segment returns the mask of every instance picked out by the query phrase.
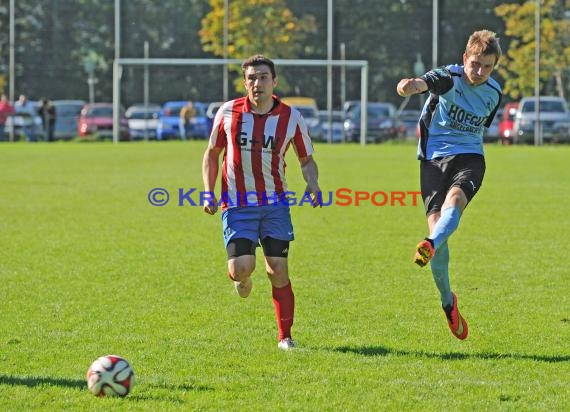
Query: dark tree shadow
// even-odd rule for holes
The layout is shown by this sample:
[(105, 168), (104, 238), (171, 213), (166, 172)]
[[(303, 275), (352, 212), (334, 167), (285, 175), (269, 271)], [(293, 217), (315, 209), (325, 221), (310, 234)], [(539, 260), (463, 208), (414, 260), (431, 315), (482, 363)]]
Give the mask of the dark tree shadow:
[(352, 353), (364, 356), (385, 356), (389, 355), (406, 356), (411, 356), (442, 359), (447, 360), (484, 359), (498, 360), (503, 359), (528, 360), (539, 362), (553, 363), (570, 362), (570, 355), (537, 355), (513, 353), (494, 353), (490, 352), (470, 353), (451, 352), (445, 353), (440, 353), (421, 351), (407, 351), (389, 348), (382, 346), (340, 346), (329, 349), (333, 351), (344, 353)]

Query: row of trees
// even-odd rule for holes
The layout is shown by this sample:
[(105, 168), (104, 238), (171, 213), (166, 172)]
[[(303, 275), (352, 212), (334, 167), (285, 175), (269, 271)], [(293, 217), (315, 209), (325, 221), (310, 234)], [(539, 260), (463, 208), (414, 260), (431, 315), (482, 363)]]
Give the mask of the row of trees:
[[(112, 64), (114, 56), (114, 0), (17, 0), (15, 14), (16, 94), (24, 93), (34, 98), (88, 98), (87, 71), (92, 70), (96, 79), (96, 101), (110, 101), (112, 94)], [(333, 59), (341, 59), (341, 43), (345, 46), (345, 59), (369, 60), (369, 95), (372, 100), (401, 102), (394, 89), (399, 78), (413, 74), (418, 53), (428, 69), (432, 64), (432, 0), (334, 0)], [(150, 45), (150, 58), (204, 58), (221, 57), (224, 53), (224, 0), (121, 0), (121, 57), (143, 57), (145, 41)], [(439, 0), (439, 27), (438, 64), (460, 62), (465, 42), (472, 31), (487, 27), (501, 35), (505, 55), (497, 73), (509, 99), (534, 93), (534, 13), (536, 1), (460, 0)], [(228, 58), (243, 58), (253, 53), (262, 52), (273, 58), (325, 59), (327, 55), (327, 1), (285, 0), (229, 0), (228, 41)], [(543, 94), (568, 95), (570, 72), (570, 30), (568, 16), (570, 0), (541, 0), (541, 88)], [(222, 70), (220, 66), (202, 67), (150, 67), (151, 100), (157, 102), (173, 99), (220, 100), (222, 96)], [(279, 69), (281, 80), (280, 94), (314, 95), (324, 107), (327, 74), (324, 68), (288, 67)], [(122, 93), (125, 104), (142, 101), (143, 69), (130, 67), (123, 72)], [(8, 1), (0, 4), (0, 74), (8, 75), (9, 31)], [(360, 91), (360, 73), (348, 69), (345, 94), (348, 99), (358, 98)], [(340, 106), (339, 70), (334, 69), (334, 106)], [(234, 85), (230, 88), (233, 97), (242, 93), (240, 75), (234, 67)]]

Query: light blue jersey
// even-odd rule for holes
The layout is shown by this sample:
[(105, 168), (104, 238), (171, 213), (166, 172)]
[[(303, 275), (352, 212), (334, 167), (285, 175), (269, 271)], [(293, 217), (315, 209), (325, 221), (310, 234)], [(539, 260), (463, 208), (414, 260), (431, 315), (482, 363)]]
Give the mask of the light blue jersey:
[(463, 72), (463, 66), (455, 65), (450, 65), (443, 68), (435, 69), (425, 74), (433, 82), (448, 85), (442, 89), (442, 93), (436, 96), (430, 88), (430, 95), (423, 108), (420, 123), (421, 137), (418, 146), (418, 159), (432, 159), (452, 155), (469, 153), (484, 155), (483, 146), (483, 140), (484, 128), (490, 126), (501, 101), (502, 93), (500, 85), (493, 79), (489, 77), (487, 81), (481, 85), (473, 86), (468, 83)]

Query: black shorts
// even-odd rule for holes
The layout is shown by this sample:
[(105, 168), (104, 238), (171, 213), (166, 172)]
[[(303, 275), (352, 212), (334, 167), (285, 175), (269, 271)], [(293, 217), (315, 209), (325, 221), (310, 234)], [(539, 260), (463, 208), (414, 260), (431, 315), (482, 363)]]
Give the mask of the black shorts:
[(453, 187), (460, 187), (465, 194), (469, 203), (482, 185), (486, 167), (484, 157), (477, 154), (459, 154), (428, 160), (421, 160), (420, 169), (420, 179), (422, 196), (427, 216), (440, 211), (447, 195), (448, 191)]
[[(255, 255), (256, 247), (260, 244), (245, 238), (235, 238), (230, 240), (226, 248), (228, 259), (239, 257), (245, 255)], [(278, 257), (287, 258), (289, 249), (289, 241), (277, 239), (267, 236), (261, 242), (265, 257)]]

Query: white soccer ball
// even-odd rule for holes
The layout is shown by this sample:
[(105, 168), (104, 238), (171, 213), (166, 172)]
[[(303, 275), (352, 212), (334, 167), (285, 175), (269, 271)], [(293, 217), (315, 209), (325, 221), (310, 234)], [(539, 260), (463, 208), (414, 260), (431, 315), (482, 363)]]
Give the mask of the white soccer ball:
[(92, 363), (87, 372), (87, 382), (89, 391), (97, 396), (119, 396), (123, 397), (129, 394), (134, 384), (134, 372), (127, 360), (119, 356), (113, 355), (106, 355), (97, 359)]

